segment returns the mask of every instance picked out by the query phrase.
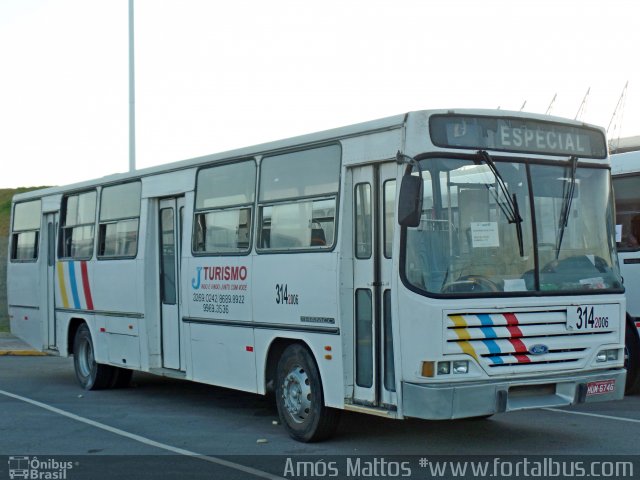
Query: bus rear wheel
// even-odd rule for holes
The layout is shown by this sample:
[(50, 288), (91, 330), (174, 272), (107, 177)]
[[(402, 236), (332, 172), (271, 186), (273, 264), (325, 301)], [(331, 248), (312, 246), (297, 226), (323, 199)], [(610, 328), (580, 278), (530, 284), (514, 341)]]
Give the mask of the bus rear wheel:
[(99, 364), (95, 361), (93, 341), (92, 340), (90, 331), (86, 324), (82, 324), (78, 329), (74, 339), (74, 366), (76, 376), (81, 386), (86, 390), (96, 390), (110, 388), (114, 373), (113, 367), (107, 365)]
[(306, 442), (320, 441), (328, 438), (335, 432), (339, 419), (339, 411), (325, 406), (321, 381), (318, 369), (313, 358), (307, 349), (299, 344), (293, 344), (285, 349), (278, 363), (277, 372), (276, 403), (280, 419), (291, 437), (299, 441)]

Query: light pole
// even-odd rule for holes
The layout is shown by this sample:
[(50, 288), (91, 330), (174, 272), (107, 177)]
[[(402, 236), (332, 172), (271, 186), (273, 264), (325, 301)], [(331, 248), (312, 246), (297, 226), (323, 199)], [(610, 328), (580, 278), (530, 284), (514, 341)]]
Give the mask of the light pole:
[(129, 0), (129, 171), (131, 172), (135, 171), (136, 167), (135, 132), (135, 82), (134, 59), (134, 13), (133, 0)]

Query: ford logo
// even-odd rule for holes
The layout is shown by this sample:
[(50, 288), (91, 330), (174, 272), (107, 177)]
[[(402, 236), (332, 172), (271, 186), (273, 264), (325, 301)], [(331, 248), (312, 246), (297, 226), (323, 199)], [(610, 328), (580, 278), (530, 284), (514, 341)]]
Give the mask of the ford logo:
[(540, 355), (545, 354), (549, 352), (549, 350), (548, 346), (541, 344), (537, 344), (532, 346), (531, 346), (528, 351), (530, 354), (535, 355)]

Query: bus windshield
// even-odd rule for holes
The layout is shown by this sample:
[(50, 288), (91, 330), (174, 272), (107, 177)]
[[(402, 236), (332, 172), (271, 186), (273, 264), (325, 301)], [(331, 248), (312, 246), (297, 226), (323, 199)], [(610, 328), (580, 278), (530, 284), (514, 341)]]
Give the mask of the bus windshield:
[(615, 255), (612, 196), (608, 169), (576, 165), (576, 159), (556, 164), (541, 163), (537, 164), (486, 158), (480, 155), (476, 158), (428, 158), (420, 161), (424, 185), (421, 221), (417, 228), (408, 228), (402, 238), (403, 278), (410, 287), (426, 294), (459, 296), (508, 292), (565, 292), (580, 293), (621, 290), (622, 283)]

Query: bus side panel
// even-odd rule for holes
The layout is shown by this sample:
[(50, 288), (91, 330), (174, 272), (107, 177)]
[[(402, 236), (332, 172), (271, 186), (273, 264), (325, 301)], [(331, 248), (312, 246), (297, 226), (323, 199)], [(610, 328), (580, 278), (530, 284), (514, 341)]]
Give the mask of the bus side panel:
[(92, 262), (87, 262), (89, 282), (91, 288), (93, 304), (93, 310), (114, 313), (138, 314), (143, 311), (142, 299), (138, 294), (137, 261), (133, 259), (119, 259), (117, 260), (99, 260)]
[(182, 274), (183, 315), (200, 320), (205, 320), (229, 322), (252, 322), (252, 281), (254, 274), (252, 266), (252, 256), (242, 256), (230, 257), (212, 256), (210, 257), (183, 257)]
[(618, 255), (622, 277), (623, 277), (626, 290), (627, 307), (627, 311), (633, 318), (640, 319), (640, 251), (619, 251)]
[(41, 259), (36, 262), (9, 262), (7, 268), (7, 288), (8, 310), (10, 321), (10, 328), (12, 333), (33, 347), (40, 350), (46, 348), (45, 331), (42, 318), (46, 318), (46, 311), (40, 308), (41, 292)]
[[(68, 348), (72, 348), (74, 338), (69, 338), (70, 319), (84, 319), (90, 326), (96, 352), (96, 360), (101, 362), (140, 368), (139, 324), (141, 307), (138, 293), (137, 264), (136, 259), (117, 259), (119, 260), (63, 261), (57, 263), (55, 276), (56, 304), (64, 309), (64, 314), (57, 313), (58, 325), (65, 325), (57, 335), (58, 348), (61, 353)], [(93, 312), (98, 313), (100, 326), (104, 331), (95, 328), (96, 316)], [(109, 357), (107, 345), (111, 346), (114, 354)]]
[(192, 323), (189, 327), (189, 332), (191, 343), (192, 373), (192, 380), (255, 393), (257, 391), (253, 329), (249, 327), (245, 328), (240, 327), (209, 324)]
[[(341, 364), (342, 360), (340, 338), (339, 333), (341, 326), (338, 313), (338, 296), (339, 288), (337, 268), (338, 252), (331, 252), (276, 254), (265, 254), (256, 256), (254, 260), (253, 296), (254, 320), (258, 326), (266, 327), (273, 325), (266, 333), (260, 329), (256, 329), (256, 346), (263, 351), (258, 353), (257, 358), (263, 360), (271, 338), (278, 336), (302, 340), (310, 346), (319, 367), (325, 392), (325, 400), (328, 405), (342, 407), (344, 403), (344, 388)], [(331, 347), (333, 359), (329, 361), (320, 361), (329, 352), (324, 350), (325, 346)], [(261, 377), (259, 382), (264, 382), (264, 366), (259, 365), (257, 369)]]
[[(182, 272), (183, 319), (186, 323), (182, 331), (186, 338), (184, 344), (187, 378), (206, 383), (253, 392), (257, 392), (256, 379), (256, 368), (252, 322), (252, 256), (223, 257), (219, 256), (204, 256), (200, 257), (183, 257)], [(183, 251), (189, 249), (190, 245), (185, 245)]]
[(259, 322), (290, 325), (294, 327), (316, 328), (320, 331), (327, 328), (339, 328), (338, 311), (338, 287), (337, 268), (338, 254), (334, 252), (319, 252), (282, 255), (258, 255), (254, 261), (254, 279), (253, 283), (254, 321)]

